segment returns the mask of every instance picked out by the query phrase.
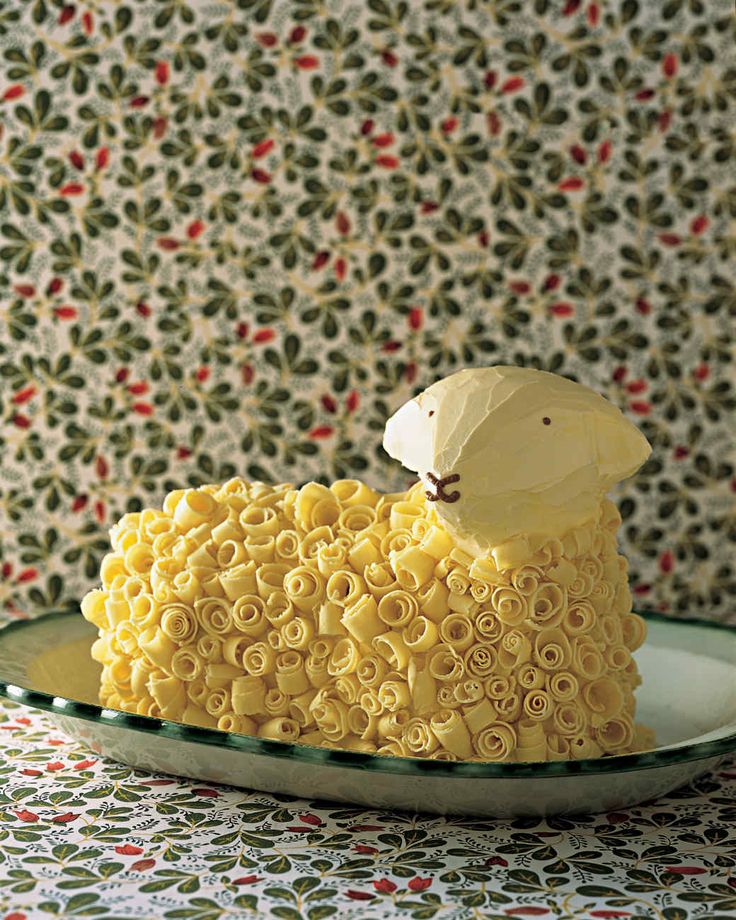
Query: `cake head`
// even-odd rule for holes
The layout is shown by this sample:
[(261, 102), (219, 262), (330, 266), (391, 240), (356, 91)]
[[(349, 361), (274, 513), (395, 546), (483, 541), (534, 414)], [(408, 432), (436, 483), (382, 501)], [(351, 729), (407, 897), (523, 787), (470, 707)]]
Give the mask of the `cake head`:
[(475, 553), (485, 553), (497, 545), (520, 535), (557, 536), (593, 517), (606, 490), (637, 470), (652, 451), (646, 439), (613, 404), (587, 387), (551, 373), (509, 365), (464, 370), (435, 383), (400, 408), (387, 422), (383, 443), (387, 453), (420, 476), (439, 517), (461, 546)]

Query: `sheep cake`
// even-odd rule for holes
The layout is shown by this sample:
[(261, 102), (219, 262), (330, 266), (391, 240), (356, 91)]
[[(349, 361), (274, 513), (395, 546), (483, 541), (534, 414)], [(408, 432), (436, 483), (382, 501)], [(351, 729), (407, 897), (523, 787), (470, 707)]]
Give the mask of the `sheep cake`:
[(269, 739), (400, 756), (479, 761), (550, 761), (626, 753), (653, 747), (653, 733), (635, 722), (635, 689), (641, 680), (631, 653), (645, 640), (645, 623), (632, 609), (625, 558), (617, 553), (616, 533), (622, 519), (605, 492), (644, 463), (651, 449), (645, 439), (603, 396), (564, 378), (536, 370), (499, 366), (460, 372), (438, 382), (399, 409), (386, 425), (384, 449), (420, 478), (407, 492), (380, 494), (361, 481), (271, 485), (239, 479), (169, 493), (160, 509), (127, 514), (111, 530), (112, 551), (101, 562), (101, 588), (87, 593), (81, 613), (100, 630), (91, 655), (102, 664), (100, 699), (109, 708)]

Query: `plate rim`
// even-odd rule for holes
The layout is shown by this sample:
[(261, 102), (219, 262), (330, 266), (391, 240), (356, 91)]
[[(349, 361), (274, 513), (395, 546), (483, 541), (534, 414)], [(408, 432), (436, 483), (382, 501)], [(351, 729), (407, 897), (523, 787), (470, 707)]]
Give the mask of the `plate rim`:
[[(664, 767), (723, 756), (736, 751), (736, 730), (724, 738), (640, 753), (576, 760), (518, 763), (444, 761), (332, 749), (260, 738), (251, 735), (232, 733), (143, 716), (56, 696), (6, 681), (0, 676), (0, 696), (37, 709), (104, 725), (122, 727), (147, 734), (239, 752), (281, 758), (318, 766), (334, 766), (371, 772), (419, 777), (492, 779), (549, 778), (586, 775), (603, 775)], [(736, 626), (695, 617), (672, 617), (653, 611), (637, 611), (645, 620), (677, 627), (693, 627), (724, 631), (736, 636)], [(52, 610), (40, 616), (11, 621), (0, 627), (0, 641), (10, 632), (20, 632), (42, 620), (81, 616), (74, 609)]]

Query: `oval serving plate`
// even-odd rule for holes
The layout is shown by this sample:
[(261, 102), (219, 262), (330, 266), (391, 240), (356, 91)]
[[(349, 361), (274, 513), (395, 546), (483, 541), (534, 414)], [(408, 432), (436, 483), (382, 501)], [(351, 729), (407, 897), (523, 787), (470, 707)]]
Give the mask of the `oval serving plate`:
[(98, 753), (136, 767), (269, 792), (382, 807), (450, 814), (503, 817), (601, 812), (625, 807), (662, 795), (718, 765), (727, 754), (736, 751), (736, 628), (697, 620), (677, 620), (645, 613), (649, 629), (647, 643), (635, 654), (644, 681), (637, 692), (637, 719), (655, 728), (660, 747), (650, 752), (599, 759), (542, 763), (456, 763), (343, 752), (203, 729), (103, 708), (96, 702), (100, 667), (88, 654), (97, 631), (76, 612), (63, 612), (15, 622), (0, 631), (0, 695), (49, 712), (61, 730), (78, 739)]

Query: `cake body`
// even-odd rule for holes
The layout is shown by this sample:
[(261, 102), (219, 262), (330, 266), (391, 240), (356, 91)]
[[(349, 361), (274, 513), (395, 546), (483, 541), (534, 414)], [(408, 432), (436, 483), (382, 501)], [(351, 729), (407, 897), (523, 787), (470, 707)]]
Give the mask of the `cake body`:
[(226, 483), (170, 493), (162, 508), (126, 515), (111, 531), (113, 551), (102, 561), (102, 588), (86, 594), (81, 611), (100, 631), (92, 653), (102, 665), (101, 700), (107, 707), (260, 737), (387, 754), (452, 760), (541, 761), (625, 753), (651, 746), (651, 733), (634, 723), (634, 691), (640, 679), (631, 654), (645, 638), (645, 623), (631, 609), (626, 560), (616, 552), (617, 508), (601, 497), (591, 518), (558, 536), (527, 534), (514, 537), (478, 556), (467, 553), (442, 521), (437, 502), (421, 482), (404, 493), (381, 495), (356, 479), (292, 488), (234, 479)]

